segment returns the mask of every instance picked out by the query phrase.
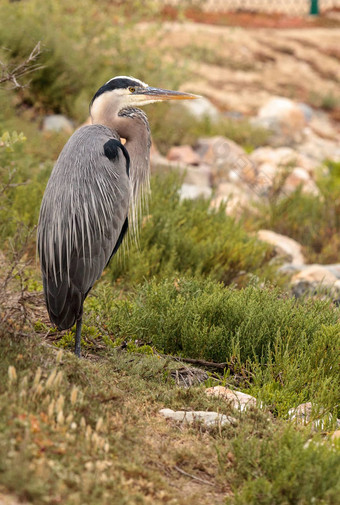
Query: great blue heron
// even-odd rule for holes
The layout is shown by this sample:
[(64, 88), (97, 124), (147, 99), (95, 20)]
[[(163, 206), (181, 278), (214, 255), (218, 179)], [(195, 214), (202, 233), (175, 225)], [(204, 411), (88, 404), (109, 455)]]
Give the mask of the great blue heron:
[[(69, 329), (76, 323), (75, 354), (80, 357), (83, 303), (93, 285), (119, 247), (127, 230), (129, 208), (133, 228), (136, 229), (139, 200), (142, 189), (149, 186), (149, 170), (150, 130), (147, 118), (143, 111), (133, 107), (165, 100), (199, 98), (195, 95), (151, 87), (139, 80), (131, 77), (119, 76), (110, 80), (95, 93), (90, 105), (91, 125), (81, 127), (73, 134), (64, 147), (53, 169), (44, 194), (40, 211), (37, 242), (40, 259), (46, 303), (51, 322), (61, 330)], [(121, 142), (121, 138), (127, 139), (124, 146)]]

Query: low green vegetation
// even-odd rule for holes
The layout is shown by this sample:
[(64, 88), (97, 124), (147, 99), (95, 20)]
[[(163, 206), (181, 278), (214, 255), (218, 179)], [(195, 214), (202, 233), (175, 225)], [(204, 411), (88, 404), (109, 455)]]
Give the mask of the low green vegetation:
[(242, 227), (233, 218), (226, 216), (224, 208), (215, 210), (211, 208), (209, 200), (202, 199), (194, 200), (180, 200), (181, 179), (176, 172), (153, 176), (150, 204), (143, 219), (138, 244), (131, 240), (124, 257), (111, 263), (112, 280), (118, 279), (130, 286), (153, 277), (159, 278), (181, 274), (209, 277), (227, 284), (234, 282), (241, 284), (249, 280), (249, 275), (256, 275), (260, 277), (275, 280), (275, 267), (269, 263), (272, 256), (270, 247), (247, 234)]
[(223, 400), (206, 396), (202, 387), (185, 389), (178, 387), (172, 378), (172, 372), (181, 365), (157, 356), (138, 356), (119, 350), (106, 350), (104, 359), (78, 360), (69, 353), (55, 352), (35, 339), (9, 338), (0, 334), (0, 451), (5, 457), (0, 458), (0, 490), (15, 494), (18, 499), (39, 505), (65, 503), (74, 505), (89, 504), (145, 505), (149, 503), (189, 505), (219, 503), (238, 505), (246, 503), (268, 505), (273, 503), (293, 505), (312, 503), (338, 504), (340, 455), (333, 443), (311, 434), (309, 429), (297, 429), (283, 421), (275, 421), (267, 411), (253, 410), (236, 417), (236, 424), (223, 428), (206, 430), (200, 425), (179, 428), (157, 415), (160, 408), (211, 410), (230, 415), (230, 408)]
[(243, 378), (238, 386), (242, 386), (264, 402), (277, 415), (286, 417), (289, 409), (307, 401), (313, 401), (322, 411), (336, 415), (340, 396), (338, 374), (340, 326), (338, 322), (339, 311), (326, 301), (308, 299), (298, 302), (274, 288), (262, 288), (258, 285), (250, 286), (240, 290), (232, 287), (227, 288), (212, 281), (180, 278), (169, 280), (146, 282), (128, 295), (115, 299), (110, 296), (110, 289), (107, 285), (97, 290), (95, 295), (88, 300), (87, 308), (91, 321), (102, 325), (102, 331), (113, 339), (111, 346), (119, 345), (124, 341), (139, 341), (165, 353), (217, 362), (227, 362), (230, 374), (227, 381), (233, 381), (233, 374), (240, 374)]
[(264, 228), (271, 229), (277, 232), (295, 239), (302, 244), (306, 258), (308, 263), (335, 263), (339, 261), (340, 249), (340, 163), (328, 161), (326, 168), (316, 181), (320, 192), (319, 196), (303, 193), (300, 188), (290, 195), (285, 197), (281, 196), (279, 191), (269, 197), (267, 201), (259, 205), (259, 212), (249, 217), (249, 221), (244, 223), (250, 230)]
[[(144, 30), (138, 29), (136, 23), (142, 19), (143, 9), (138, 3), (138, 10), (132, 1), (126, 2), (130, 16), (124, 16), (124, 6), (116, 2), (105, 2), (105, 9), (92, 0), (85, 0), (81, 4), (75, 3), (71, 5), (67, 0), (39, 2), (38, 0), (31, 0), (22, 2), (7, 2), (2, 6), (0, 18), (0, 59), (14, 63), (23, 61), (37, 42), (41, 41), (43, 52), (39, 60), (41, 68), (32, 74), (29, 88), (20, 89), (19, 100), (25, 107), (32, 106), (38, 111), (43, 113), (47, 111), (66, 114), (81, 121), (85, 120), (88, 110), (88, 105), (95, 92), (102, 84), (115, 75), (132, 75), (155, 84), (173, 86), (178, 84), (181, 74), (179, 65), (164, 60), (163, 55), (157, 43), (157, 27)], [(153, 43), (145, 52), (145, 46), (151, 38)], [(152, 2), (144, 2), (146, 10), (151, 7)]]
[[(52, 162), (47, 161), (38, 163), (39, 158), (30, 152), (28, 146), (29, 142), (26, 142), (26, 138), (21, 132), (19, 135), (15, 132), (11, 134), (6, 131), (2, 134), (2, 139), (7, 139), (7, 141), (2, 140), (2, 146), (0, 146), (0, 194), (1, 198), (0, 211), (0, 237), (2, 244), (6, 243), (6, 239), (14, 236), (19, 228), (23, 226), (27, 228), (28, 232), (36, 225), (38, 219), (40, 204), (45, 187), (47, 181), (52, 168)], [(32, 245), (34, 248), (34, 241)]]

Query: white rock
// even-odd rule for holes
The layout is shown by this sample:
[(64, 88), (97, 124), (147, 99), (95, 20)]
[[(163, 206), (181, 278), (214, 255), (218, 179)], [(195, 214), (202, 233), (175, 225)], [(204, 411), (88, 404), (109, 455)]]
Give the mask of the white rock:
[[(183, 183), (199, 186), (205, 186), (210, 187), (212, 183), (212, 175), (210, 167), (203, 164), (197, 167), (189, 166), (183, 170), (185, 175)], [(182, 171), (182, 168), (179, 169)]]
[(205, 97), (201, 97), (200, 99), (184, 101), (181, 105), (192, 115), (198, 119), (202, 119), (207, 117), (213, 121), (217, 121), (220, 117), (220, 113), (218, 109)]
[(49, 131), (60, 132), (62, 131), (70, 134), (74, 132), (74, 127), (72, 123), (69, 119), (62, 115), (49, 115), (44, 118), (42, 127), (43, 131), (47, 132)]
[(289, 147), (281, 147), (275, 148), (266, 146), (255, 149), (249, 156), (250, 160), (257, 166), (267, 163), (277, 167), (282, 167), (293, 166), (300, 167), (311, 173), (314, 171), (317, 166), (310, 158), (304, 155), (296, 149), (293, 149)]
[(298, 104), (287, 98), (281, 97), (273, 97), (261, 107), (256, 118), (252, 122), (271, 131), (274, 135), (272, 140), (274, 144), (281, 145), (298, 142), (303, 138), (303, 131), (306, 125), (306, 120), (305, 115), (301, 108)]
[(310, 123), (310, 127), (315, 134), (320, 137), (326, 139), (334, 140), (338, 140), (339, 136), (338, 132), (331, 122), (326, 114), (319, 113), (314, 116)]
[[(150, 159), (152, 169), (157, 169), (161, 168), (166, 169), (172, 169), (176, 170), (185, 175), (184, 179), (184, 183), (189, 185), (209, 187), (210, 188), (212, 181), (213, 176), (212, 175), (211, 168), (205, 164), (201, 164), (197, 167), (190, 165), (188, 165), (180, 161), (175, 161), (169, 160), (158, 153), (154, 153)], [(209, 189), (209, 196), (211, 193), (211, 189)]]
[(298, 282), (303, 281), (313, 284), (321, 284), (327, 287), (331, 287), (337, 280), (336, 276), (329, 271), (324, 265), (313, 264), (306, 267), (300, 272), (293, 276), (292, 281), (294, 283)]
[(167, 419), (169, 419), (185, 424), (191, 424), (195, 423), (200, 422), (209, 427), (214, 426), (235, 425), (237, 422), (235, 418), (214, 412), (198, 411), (174, 411), (170, 409), (165, 408), (160, 410), (159, 413)]
[(262, 163), (259, 167), (259, 177), (263, 177), (265, 179), (267, 178), (268, 183), (272, 183), (278, 172), (278, 167), (274, 163), (268, 162), (264, 162), (266, 163)]
[(232, 390), (222, 386), (214, 386), (216, 387), (207, 388), (205, 391), (208, 396), (215, 396), (220, 397), (224, 399), (229, 403), (231, 407), (238, 410), (243, 411), (251, 407), (256, 407), (256, 398), (248, 394), (237, 391)]
[(313, 292), (322, 288), (329, 290), (330, 293), (335, 296), (339, 296), (340, 290), (340, 282), (334, 274), (323, 265), (312, 264), (312, 265), (304, 266), (302, 270), (294, 275), (291, 280), (293, 294), (298, 298), (309, 292)]
[(242, 214), (243, 209), (249, 207), (253, 201), (257, 201), (258, 198), (256, 193), (252, 192), (249, 188), (240, 187), (232, 183), (224, 182), (219, 184), (217, 188), (216, 193), (211, 203), (211, 207), (218, 208), (222, 205), (225, 205), (227, 215), (234, 215)]
[(286, 195), (291, 193), (301, 186), (303, 193), (310, 194), (316, 196), (320, 195), (320, 191), (316, 184), (310, 176), (308, 172), (304, 169), (300, 167), (295, 167), (285, 180), (282, 191)]
[(339, 162), (340, 160), (340, 145), (338, 141), (335, 141), (321, 138), (311, 131), (311, 129), (306, 129), (306, 138), (303, 142), (296, 146), (296, 150), (300, 153), (309, 158), (316, 168), (323, 162), (327, 159), (330, 159)]
[(302, 265), (306, 262), (302, 253), (302, 246), (298, 242), (294, 240), (289, 237), (279, 234), (270, 230), (265, 230), (263, 229), (258, 231), (257, 235), (259, 239), (264, 242), (268, 243), (274, 246), (277, 254), (280, 256), (288, 257), (288, 261), (293, 265)]
[(212, 190), (210, 187), (206, 186), (199, 186), (191, 184), (183, 183), (180, 189), (180, 200), (184, 200), (186, 199), (193, 200), (199, 198), (199, 197), (210, 198), (212, 194)]
[(328, 265), (324, 265), (324, 267), (339, 279), (340, 279), (340, 264), (330, 264)]
[[(335, 422), (336, 426), (338, 420), (334, 419), (332, 415), (328, 413), (322, 412), (324, 411), (311, 403), (311, 402), (301, 404), (295, 408), (291, 408), (288, 412), (289, 418), (299, 424), (307, 425), (307, 424), (311, 423), (312, 427), (316, 429), (323, 429), (331, 424)], [(318, 419), (313, 420), (314, 415)]]

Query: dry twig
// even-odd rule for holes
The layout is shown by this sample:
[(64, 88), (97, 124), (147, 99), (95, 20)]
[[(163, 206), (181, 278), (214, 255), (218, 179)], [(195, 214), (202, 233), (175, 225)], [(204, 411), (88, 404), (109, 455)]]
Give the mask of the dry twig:
[(13, 88), (23, 88), (24, 86), (18, 81), (21, 77), (39, 69), (43, 68), (43, 66), (38, 64), (37, 60), (42, 53), (40, 40), (33, 49), (27, 58), (22, 62), (16, 65), (10, 65), (0, 60), (0, 86), (5, 83), (10, 82), (13, 84)]
[(176, 470), (180, 473), (192, 479), (202, 483), (203, 484), (211, 486), (214, 486), (214, 484), (210, 482), (195, 476), (183, 470), (179, 467), (175, 465), (174, 468)]

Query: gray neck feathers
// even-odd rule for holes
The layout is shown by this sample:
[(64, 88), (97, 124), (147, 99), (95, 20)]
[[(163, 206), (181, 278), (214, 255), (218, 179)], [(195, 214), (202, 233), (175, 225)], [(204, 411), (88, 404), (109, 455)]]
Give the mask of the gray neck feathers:
[(126, 139), (125, 145), (130, 157), (130, 179), (131, 183), (130, 214), (132, 230), (136, 237), (138, 234), (138, 221), (141, 214), (143, 203), (147, 203), (147, 200), (150, 189), (150, 154), (151, 140), (150, 129), (146, 114), (141, 109), (128, 107), (118, 112), (113, 109), (104, 108), (98, 109), (96, 115), (92, 115), (92, 119), (93, 123), (105, 125), (117, 132), (120, 137)]
[(147, 200), (150, 190), (150, 154), (151, 140), (150, 129), (147, 117), (142, 110), (133, 108), (126, 108), (119, 112), (116, 129), (119, 135), (127, 140), (125, 146), (129, 154), (131, 166), (130, 170), (131, 190), (131, 207), (130, 214), (133, 230), (136, 236), (138, 233), (138, 221), (141, 214), (143, 204), (147, 204)]

